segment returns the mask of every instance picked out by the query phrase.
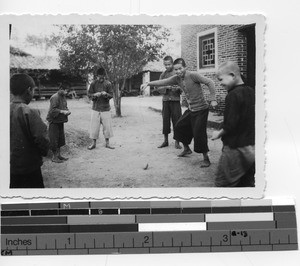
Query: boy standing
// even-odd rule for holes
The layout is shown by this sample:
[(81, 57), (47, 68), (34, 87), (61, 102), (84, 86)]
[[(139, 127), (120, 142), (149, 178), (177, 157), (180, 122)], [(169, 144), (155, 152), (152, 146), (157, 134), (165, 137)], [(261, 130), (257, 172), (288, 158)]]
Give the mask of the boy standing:
[(44, 188), (43, 178), (41, 173), (42, 157), (47, 155), (49, 148), (49, 140), (47, 134), (47, 126), (41, 119), (39, 111), (31, 108), (28, 105), (32, 99), (34, 94), (35, 83), (31, 77), (25, 74), (14, 74), (10, 80), (10, 89), (13, 96), (13, 100), (10, 105), (10, 188)]
[(254, 186), (255, 162), (255, 93), (253, 89), (245, 85), (242, 79), (239, 67), (236, 63), (230, 61), (221, 64), (217, 73), (218, 79), (223, 87), (225, 87), (228, 92), (225, 101), (224, 122), (221, 130), (213, 132), (212, 141), (222, 137), (223, 147), (218, 167), (215, 183), (217, 187), (239, 187)]
[(113, 97), (112, 90), (112, 86), (109, 81), (105, 80), (105, 76), (106, 72), (102, 67), (97, 70), (97, 79), (91, 83), (90, 87), (88, 91), (89, 94), (92, 98), (93, 104), (92, 109), (90, 129), (90, 137), (94, 142), (87, 148), (90, 150), (96, 148), (96, 142), (99, 137), (100, 127), (101, 123), (103, 127), (103, 132), (105, 139), (105, 147), (111, 149), (115, 148), (109, 145), (109, 140), (113, 135), (112, 127), (112, 123), (109, 100)]
[(58, 92), (51, 96), (50, 101), (50, 105), (48, 113), (47, 118), (46, 118), (49, 123), (49, 128), (50, 148), (53, 153), (52, 162), (58, 163), (62, 163), (64, 161), (68, 160), (68, 158), (63, 157), (60, 152), (60, 148), (65, 145), (65, 140), (64, 125), (68, 120), (68, 116), (72, 113), (68, 109), (67, 105), (66, 96), (70, 90), (70, 84), (65, 82), (59, 86)]
[[(163, 100), (162, 98), (163, 104), (162, 112), (163, 122), (163, 128), (162, 132), (164, 135), (164, 140), (162, 144), (157, 148), (163, 148), (168, 146), (168, 135), (171, 131), (171, 125), (170, 120), (172, 120), (173, 131), (178, 120), (182, 114), (180, 102), (180, 95), (181, 91), (179, 86), (171, 87), (173, 86), (166, 86), (157, 88), (157, 92), (158, 91), (163, 94)], [(160, 76), (160, 80), (168, 78), (172, 76), (176, 75), (173, 66), (173, 59), (171, 56), (167, 56), (163, 59), (163, 63), (166, 69)], [(181, 147), (178, 141), (175, 139), (175, 148), (180, 149)]]
[(188, 103), (188, 108), (178, 121), (175, 127), (174, 134), (174, 139), (183, 143), (184, 149), (182, 153), (177, 156), (182, 157), (192, 153), (191, 149), (188, 147), (194, 137), (194, 151), (203, 154), (203, 160), (200, 165), (200, 167), (210, 167), (210, 161), (208, 156), (207, 133), (207, 122), (209, 109), (209, 105), (205, 99), (202, 89), (201, 84), (204, 84), (208, 86), (210, 92), (211, 104), (214, 108), (217, 104), (215, 97), (215, 89), (213, 81), (200, 75), (198, 72), (186, 70), (186, 66), (185, 61), (181, 58), (179, 58), (174, 61), (174, 68), (176, 75), (163, 80), (153, 81), (142, 85), (143, 90), (149, 85), (154, 86), (179, 85), (185, 96)]

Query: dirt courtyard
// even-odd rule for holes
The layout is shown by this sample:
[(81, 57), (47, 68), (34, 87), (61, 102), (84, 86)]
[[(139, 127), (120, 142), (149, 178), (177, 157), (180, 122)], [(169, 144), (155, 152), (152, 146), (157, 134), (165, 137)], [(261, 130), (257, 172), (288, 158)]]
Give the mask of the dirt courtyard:
[[(200, 168), (200, 162), (202, 155), (194, 153), (184, 159), (176, 156), (183, 150), (175, 150), (171, 133), (169, 137), (169, 147), (161, 149), (156, 148), (163, 142), (162, 127), (162, 118), (160, 113), (153, 111), (150, 107), (161, 107), (161, 96), (151, 97), (122, 97), (122, 117), (115, 117), (115, 111), (111, 100), (114, 137), (109, 141), (115, 149), (111, 150), (104, 147), (104, 139), (101, 130), (96, 149), (90, 151), (86, 148), (90, 144), (89, 129), (91, 104), (85, 99), (68, 100), (68, 106), (71, 112), (69, 122), (65, 124), (66, 140), (67, 145), (62, 150), (63, 155), (69, 157), (69, 161), (59, 164), (51, 162), (51, 153), (45, 158), (42, 168), (44, 179), (45, 187), (50, 188), (124, 188), (155, 187), (210, 187), (214, 186), (213, 180), (222, 146), (220, 139), (214, 142), (209, 140), (211, 166), (207, 168)], [(32, 107), (39, 109), (44, 121), (49, 107), (49, 100), (40, 100), (30, 103)], [(209, 138), (213, 130), (208, 128)]]

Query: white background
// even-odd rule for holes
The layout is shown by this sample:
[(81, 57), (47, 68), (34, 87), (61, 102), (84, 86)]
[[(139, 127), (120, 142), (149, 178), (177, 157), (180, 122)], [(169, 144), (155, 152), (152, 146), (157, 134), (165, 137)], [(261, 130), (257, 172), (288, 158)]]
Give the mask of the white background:
[[(271, 197), (293, 197), (296, 201), (298, 222), (300, 215), (300, 127), (299, 123), (300, 107), (300, 88), (298, 82), (300, 74), (299, 20), (300, 0), (294, 0), (279, 1), (259, 0), (244, 1), (238, 0), (211, 0), (207, 1), (193, 0), (176, 1), (156, 0), (118, 0), (108, 0), (104, 1), (96, 0), (73, 1), (53, 0), (34, 1), (0, 0), (0, 13), (35, 14), (51, 13), (56, 14), (65, 14), (78, 13), (85, 14), (98, 13), (106, 15), (116, 14), (139, 15), (137, 14), (160, 15), (234, 14), (236, 15), (261, 13), (266, 17), (267, 28), (266, 35), (266, 54), (265, 58), (266, 68), (266, 102), (267, 116), (266, 127), (267, 131), (266, 152), (266, 174), (267, 186), (264, 196)], [(113, 266), (118, 265), (144, 266), (151, 265), (170, 265), (174, 266), (185, 265), (233, 266), (268, 265), (285, 265), (289, 266), (300, 265), (300, 251), (295, 251), (287, 252), (265, 252), (188, 254), (138, 255), (99, 256), (83, 256), (21, 257), (0, 257), (0, 265), (7, 265), (101, 265)]]

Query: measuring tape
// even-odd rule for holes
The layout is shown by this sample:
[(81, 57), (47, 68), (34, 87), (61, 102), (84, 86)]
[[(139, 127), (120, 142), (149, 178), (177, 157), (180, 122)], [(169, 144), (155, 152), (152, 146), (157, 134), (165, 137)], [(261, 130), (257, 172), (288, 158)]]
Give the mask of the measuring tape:
[(96, 254), (126, 254), (149, 253), (180, 253), (203, 252), (255, 251), (298, 250), (296, 217), (294, 203), (288, 202), (275, 202), (271, 200), (222, 200), (204, 201), (117, 201), (46, 203), (12, 204), (3, 204), (1, 212), (1, 255), (23, 255)]

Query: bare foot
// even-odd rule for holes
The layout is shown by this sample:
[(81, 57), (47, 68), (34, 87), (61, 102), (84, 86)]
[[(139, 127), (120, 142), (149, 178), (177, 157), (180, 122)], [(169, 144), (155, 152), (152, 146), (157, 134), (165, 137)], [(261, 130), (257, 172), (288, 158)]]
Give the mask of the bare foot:
[(69, 158), (64, 157), (60, 155), (59, 157), (58, 155), (58, 159), (65, 161), (69, 160), (67, 159)]
[(160, 146), (157, 147), (159, 148), (163, 148), (168, 146), (168, 142), (164, 141)]
[(60, 158), (54, 157), (56, 158), (52, 158), (52, 162), (57, 163), (63, 163), (63, 160), (58, 159)]
[(203, 168), (209, 167), (211, 164), (209, 159), (205, 159), (200, 163), (200, 167)]
[(175, 149), (182, 149), (182, 147), (179, 142), (176, 141), (175, 144)]
[(178, 155), (178, 157), (185, 157), (187, 155), (191, 154), (192, 152), (189, 148), (188, 150), (184, 150), (183, 152)]

